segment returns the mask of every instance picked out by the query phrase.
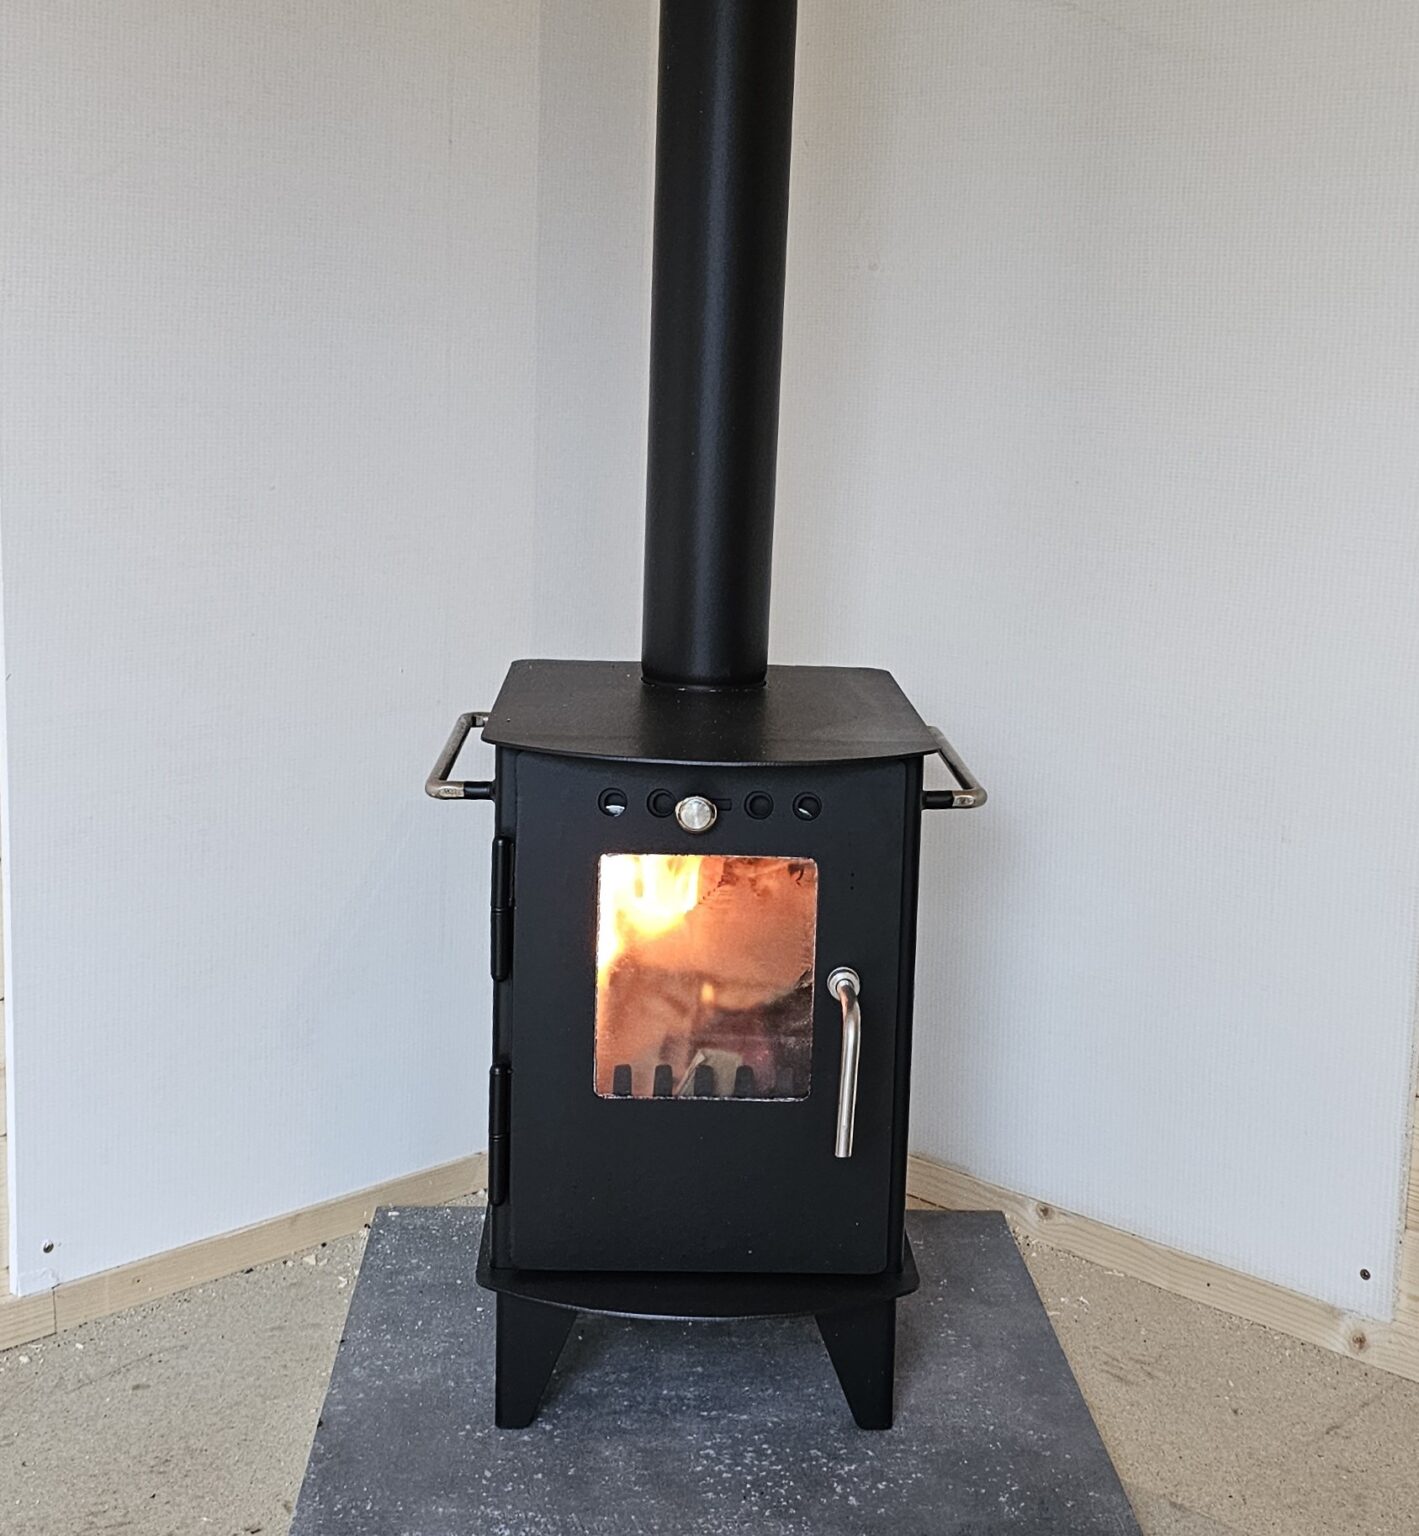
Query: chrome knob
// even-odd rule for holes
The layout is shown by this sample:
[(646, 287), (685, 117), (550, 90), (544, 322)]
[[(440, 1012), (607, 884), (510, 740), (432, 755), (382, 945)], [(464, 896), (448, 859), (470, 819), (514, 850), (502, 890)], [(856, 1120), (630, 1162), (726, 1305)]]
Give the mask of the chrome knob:
[(699, 834), (706, 832), (714, 825), (718, 814), (718, 809), (712, 801), (702, 796), (689, 796), (678, 802), (674, 811), (679, 826), (688, 833)]

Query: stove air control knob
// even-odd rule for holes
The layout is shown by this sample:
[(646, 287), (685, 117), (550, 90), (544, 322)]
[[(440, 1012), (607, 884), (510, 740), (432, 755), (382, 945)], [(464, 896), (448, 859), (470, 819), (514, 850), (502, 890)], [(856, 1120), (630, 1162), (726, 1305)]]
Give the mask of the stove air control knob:
[(679, 802), (675, 808), (675, 816), (680, 827), (688, 833), (699, 834), (709, 831), (717, 819), (718, 810), (713, 801), (701, 796), (689, 796)]

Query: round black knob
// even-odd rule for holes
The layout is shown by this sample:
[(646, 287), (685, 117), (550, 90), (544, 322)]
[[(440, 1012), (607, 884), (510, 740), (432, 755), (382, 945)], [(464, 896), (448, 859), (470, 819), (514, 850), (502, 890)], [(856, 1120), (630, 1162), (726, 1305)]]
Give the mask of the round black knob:
[(796, 816), (803, 820), (812, 820), (818, 817), (822, 809), (822, 801), (815, 795), (807, 793), (798, 795), (793, 804), (793, 809)]
[(627, 808), (628, 802), (626, 794), (618, 789), (610, 788), (603, 791), (598, 800), (599, 809), (608, 816), (617, 817), (623, 814)]
[(774, 807), (773, 799), (769, 794), (762, 792), (754, 792), (747, 797), (745, 803), (745, 810), (752, 819), (766, 819), (771, 815)]
[(653, 815), (663, 818), (669, 817), (674, 814), (676, 805), (676, 798), (670, 791), (663, 789), (657, 789), (650, 794), (647, 801), (648, 808)]

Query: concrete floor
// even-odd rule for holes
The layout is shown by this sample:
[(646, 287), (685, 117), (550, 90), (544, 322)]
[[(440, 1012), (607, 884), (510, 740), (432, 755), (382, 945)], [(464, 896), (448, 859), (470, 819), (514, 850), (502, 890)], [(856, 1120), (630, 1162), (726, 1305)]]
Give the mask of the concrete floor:
[[(363, 1248), (363, 1235), (0, 1355), (0, 1531), (6, 1536), (282, 1536), (286, 1531)], [(1148, 1536), (1415, 1536), (1419, 1531), (1419, 1387), (1030, 1243), (1026, 1258)]]

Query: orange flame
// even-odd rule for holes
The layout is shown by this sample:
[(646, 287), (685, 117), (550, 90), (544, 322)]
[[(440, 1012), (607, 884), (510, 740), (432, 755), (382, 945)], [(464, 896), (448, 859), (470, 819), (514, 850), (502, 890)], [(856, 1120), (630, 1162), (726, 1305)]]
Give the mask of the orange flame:
[(703, 860), (701, 855), (605, 855), (600, 862), (597, 953), (598, 979), (604, 981), (613, 964), (634, 939), (658, 937), (685, 919), (700, 900), (700, 871)]

